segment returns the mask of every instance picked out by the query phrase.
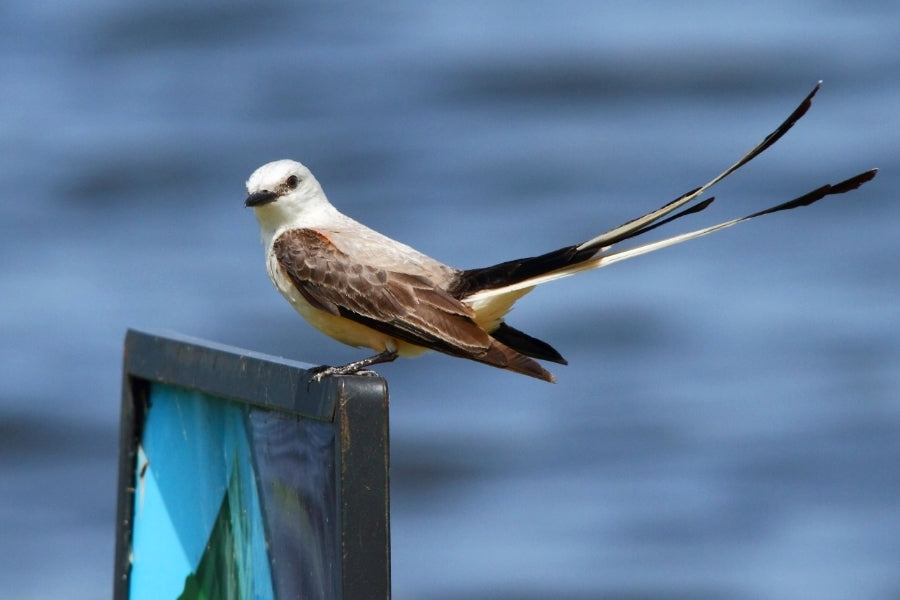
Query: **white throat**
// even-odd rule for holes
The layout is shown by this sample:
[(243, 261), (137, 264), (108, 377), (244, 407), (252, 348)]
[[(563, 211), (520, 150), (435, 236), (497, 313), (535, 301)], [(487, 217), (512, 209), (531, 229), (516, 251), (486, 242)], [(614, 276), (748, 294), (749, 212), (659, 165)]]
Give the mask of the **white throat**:
[(320, 188), (315, 190), (301, 190), (283, 197), (274, 202), (254, 208), (254, 212), (259, 223), (263, 243), (267, 246), (271, 245), (272, 240), (285, 230), (300, 228), (313, 228), (326, 226), (330, 223), (334, 223), (340, 213), (329, 203)]

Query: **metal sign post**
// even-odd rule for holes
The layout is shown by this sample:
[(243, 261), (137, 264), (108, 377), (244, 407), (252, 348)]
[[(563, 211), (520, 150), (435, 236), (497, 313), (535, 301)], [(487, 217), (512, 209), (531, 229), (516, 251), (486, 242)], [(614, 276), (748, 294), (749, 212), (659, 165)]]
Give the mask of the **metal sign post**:
[(114, 596), (117, 600), (215, 598), (263, 598), (370, 599), (390, 596), (388, 461), (388, 398), (385, 380), (376, 376), (331, 377), (310, 386), (305, 365), (198, 340), (128, 331), (125, 341)]

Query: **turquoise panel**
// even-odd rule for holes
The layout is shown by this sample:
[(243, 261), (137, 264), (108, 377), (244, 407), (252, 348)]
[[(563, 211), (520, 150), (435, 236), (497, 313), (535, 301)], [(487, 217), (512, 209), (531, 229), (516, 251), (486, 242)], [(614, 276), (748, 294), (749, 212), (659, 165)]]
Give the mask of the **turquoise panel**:
[(137, 468), (132, 551), (132, 561), (142, 568), (133, 568), (131, 576), (131, 600), (162, 598), (177, 598), (183, 588), (185, 579), (192, 570), (164, 503), (153, 472), (144, 468), (147, 463), (143, 449), (139, 449)]
[[(142, 433), (141, 456), (136, 466), (138, 487), (135, 497), (135, 512), (131, 598), (177, 598), (184, 590), (185, 598), (206, 597), (245, 599), (265, 599), (273, 596), (265, 534), (246, 428), (247, 408), (235, 403), (184, 389), (153, 383), (150, 394), (150, 404)], [(212, 595), (204, 586), (227, 581), (237, 583), (220, 586)], [(202, 577), (195, 576), (202, 562)], [(234, 570), (228, 573), (215, 572), (225, 568)]]

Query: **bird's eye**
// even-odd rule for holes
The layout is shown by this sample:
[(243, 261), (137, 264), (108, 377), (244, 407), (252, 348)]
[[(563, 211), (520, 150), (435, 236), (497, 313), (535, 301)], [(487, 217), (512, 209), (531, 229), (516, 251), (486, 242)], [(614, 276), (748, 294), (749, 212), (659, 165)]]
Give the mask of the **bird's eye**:
[(299, 179), (296, 175), (291, 175), (291, 176), (287, 178), (286, 182), (287, 186), (291, 189), (295, 189), (298, 185), (300, 180)]

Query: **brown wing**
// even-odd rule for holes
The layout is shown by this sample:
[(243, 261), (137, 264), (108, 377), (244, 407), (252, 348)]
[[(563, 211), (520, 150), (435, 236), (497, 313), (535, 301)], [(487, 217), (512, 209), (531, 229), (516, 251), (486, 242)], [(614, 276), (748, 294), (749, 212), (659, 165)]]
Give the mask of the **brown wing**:
[(452, 355), (470, 359), (551, 381), (554, 377), (537, 363), (495, 340), (475, 323), (472, 309), (424, 277), (365, 265), (354, 260), (335, 246), (326, 235), (311, 229), (295, 229), (281, 234), (275, 241), (273, 247), (279, 265), (306, 300), (313, 306), (328, 313), (349, 319), (397, 339)]

